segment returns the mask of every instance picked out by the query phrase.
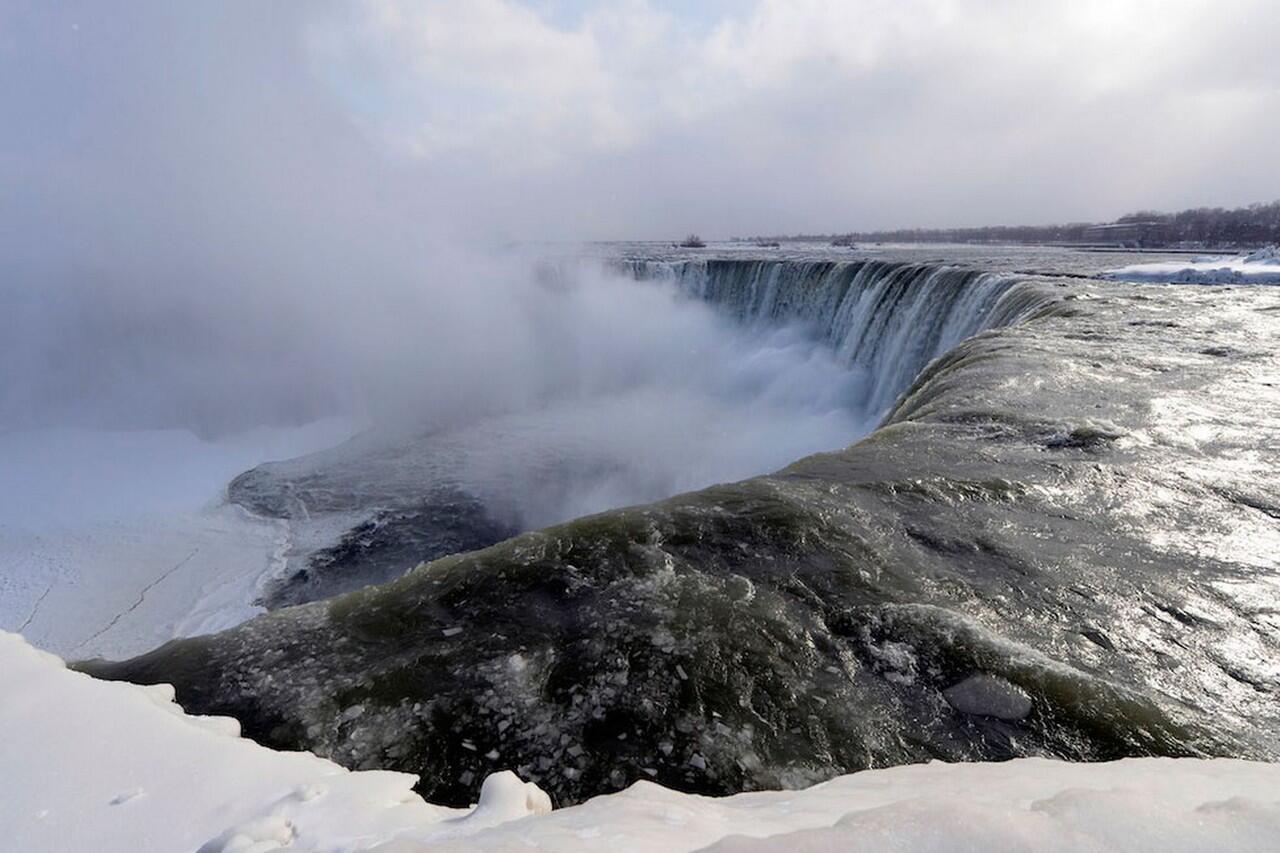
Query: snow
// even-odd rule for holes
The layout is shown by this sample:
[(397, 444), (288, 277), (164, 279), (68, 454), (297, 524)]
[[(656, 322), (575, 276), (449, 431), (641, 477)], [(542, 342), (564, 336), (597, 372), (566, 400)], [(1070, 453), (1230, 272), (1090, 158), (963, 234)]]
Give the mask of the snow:
[(1211, 284), (1228, 283), (1257, 284), (1280, 284), (1280, 248), (1268, 247), (1246, 255), (1236, 256), (1196, 256), (1188, 262), (1172, 261), (1132, 265), (1104, 272), (1102, 277), (1116, 280)]
[(99, 656), (119, 658), (141, 653), (175, 637), (209, 632), (233, 625), (261, 611), (251, 603), (262, 583), (282, 566), (289, 543), (285, 524), (256, 517), (225, 501), (225, 484), (237, 474), (261, 462), (328, 447), (348, 437), (356, 428), (349, 420), (333, 419), (295, 428), (261, 429), (209, 442), (181, 430), (108, 431), (66, 428), (0, 433), (0, 605), (0, 628), (20, 631), (39, 646), (73, 658)]
[(27, 644), (18, 634), (0, 633), (0, 667), (7, 688), (0, 694), (0, 768), (4, 769), (0, 816), (6, 849), (28, 851), (235, 851), (291, 848), (330, 851), (361, 850), (410, 830), (430, 830), (434, 837), (457, 835), (550, 809), (545, 795), (508, 774), (487, 780), (481, 805), (471, 813), (428, 805), (412, 792), (412, 775), (382, 771), (351, 772), (310, 754), (274, 752), (238, 737), (239, 725), (230, 719), (187, 716), (172, 701), (173, 689), (100, 681), (64, 668), (60, 660)]
[(400, 853), (453, 850), (660, 851), (894, 851), (1025, 850), (1242, 851), (1280, 848), (1280, 766), (1227, 759), (1133, 759), (1089, 766), (1035, 758), (988, 764), (916, 765), (851, 774), (805, 790), (750, 793), (724, 798), (699, 798), (642, 781), (619, 793), (553, 812), (544, 792), (506, 772), (489, 777), (473, 810), (447, 809), (425, 803), (411, 791), (412, 776), (384, 771), (348, 771), (309, 753), (278, 753), (239, 738), (234, 720), (187, 716), (172, 702), (172, 689), (100, 681), (64, 668), (58, 658), (30, 647), (18, 634), (0, 633), (0, 667), (6, 688), (0, 692), (0, 821), (8, 850), (53, 851), (199, 850), (203, 853), (285, 850)]

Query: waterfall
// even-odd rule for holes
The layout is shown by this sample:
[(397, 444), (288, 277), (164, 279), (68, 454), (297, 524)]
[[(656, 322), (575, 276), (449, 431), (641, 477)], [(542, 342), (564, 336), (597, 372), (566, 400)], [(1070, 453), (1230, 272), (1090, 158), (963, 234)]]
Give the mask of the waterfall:
[(861, 405), (866, 412), (885, 412), (927, 364), (964, 339), (986, 328), (1012, 322), (1025, 313), (1017, 304), (1004, 304), (1003, 298), (1018, 281), (1010, 276), (950, 266), (865, 260), (851, 261), (709, 260), (678, 261), (631, 260), (618, 262), (619, 269), (638, 280), (670, 280), (685, 296), (704, 300), (743, 324), (804, 324), (852, 368), (865, 372), (868, 379)]

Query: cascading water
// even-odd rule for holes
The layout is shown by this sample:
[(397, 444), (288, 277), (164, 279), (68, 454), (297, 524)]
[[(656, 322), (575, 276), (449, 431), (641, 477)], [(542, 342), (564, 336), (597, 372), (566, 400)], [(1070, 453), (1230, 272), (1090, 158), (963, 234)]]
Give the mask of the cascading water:
[[(605, 368), (585, 393), (570, 380), (549, 388), (549, 401), (423, 433), (366, 440), (311, 457), (260, 466), (232, 482), (231, 498), (256, 512), (290, 519), (298, 542), (283, 578), (266, 596), (270, 606), (308, 601), (396, 576), (421, 560), (482, 547), (524, 530), (778, 469), (801, 457), (846, 446), (870, 431), (925, 365), (966, 337), (986, 327), (1008, 323), (1034, 304), (1009, 298), (1017, 291), (1013, 278), (947, 266), (876, 262), (706, 260), (685, 262), (633, 261), (601, 278), (593, 265), (542, 266), (535, 291), (566, 333), (585, 336), (572, 347), (592, 353)], [(626, 313), (628, 328), (607, 341), (599, 329), (613, 322)], [(666, 291), (636, 282), (659, 282)]]
[(682, 294), (710, 303), (746, 325), (804, 324), (844, 362), (867, 378), (859, 398), (850, 403), (868, 413), (884, 413), (924, 366), (965, 338), (985, 328), (1007, 324), (1022, 315), (1028, 306), (1004, 303), (1002, 299), (1017, 282), (1010, 276), (949, 266), (868, 261), (807, 261), (729, 260), (663, 261), (638, 260), (619, 263), (620, 268), (637, 279), (673, 281)]

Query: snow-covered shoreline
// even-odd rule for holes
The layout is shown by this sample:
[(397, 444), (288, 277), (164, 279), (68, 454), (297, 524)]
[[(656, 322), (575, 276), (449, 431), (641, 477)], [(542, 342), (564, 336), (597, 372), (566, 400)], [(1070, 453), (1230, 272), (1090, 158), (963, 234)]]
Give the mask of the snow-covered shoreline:
[(0, 434), (0, 471), (6, 487), (0, 494), (0, 628), (20, 631), (37, 645), (70, 658), (123, 657), (142, 653), (175, 637), (206, 633), (232, 626), (261, 612), (253, 603), (264, 582), (283, 566), (289, 531), (281, 521), (257, 517), (224, 499), (228, 479), (260, 462), (332, 446), (349, 436), (357, 427), (342, 418), (293, 428), (261, 429), (213, 442), (181, 430), (133, 430), (54, 429)]
[(59, 658), (33, 648), (17, 634), (0, 632), (0, 667), (6, 688), (0, 694), (0, 768), (7, 784), (0, 805), (0, 824), (12, 849), (26, 851), (201, 851), (205, 853), (291, 849), (335, 853), (461, 850), (652, 851), (987, 850), (1274, 850), (1280, 843), (1280, 766), (1227, 759), (1131, 759), (1103, 764), (1072, 764), (1046, 759), (1021, 759), (999, 764), (915, 765), (851, 774), (802, 791), (757, 792), (716, 799), (683, 794), (646, 782), (551, 813), (545, 794), (504, 772), (488, 779), (479, 806), (469, 810), (432, 806), (412, 792), (412, 775), (382, 771), (352, 772), (308, 753), (279, 753), (238, 737), (239, 726), (230, 719), (188, 716), (172, 700), (172, 689), (101, 681), (65, 668)]
[(1176, 261), (1136, 264), (1104, 272), (1101, 277), (1116, 280), (1148, 282), (1209, 284), (1280, 284), (1280, 248), (1268, 247), (1243, 256), (1210, 255), (1193, 257), (1188, 262)]

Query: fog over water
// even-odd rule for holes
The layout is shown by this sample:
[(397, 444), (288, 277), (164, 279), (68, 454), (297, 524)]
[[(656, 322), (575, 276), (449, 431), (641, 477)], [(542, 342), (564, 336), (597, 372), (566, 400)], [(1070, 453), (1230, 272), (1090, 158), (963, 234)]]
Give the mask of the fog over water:
[[(3, 212), (6, 273), (0, 280), (0, 428), (186, 429), (213, 440), (262, 426), (292, 426), (339, 415), (386, 430), (434, 431), (470, 446), (463, 474), (476, 482), (515, 481), (533, 510), (511, 510), (527, 525), (771, 470), (807, 453), (843, 446), (867, 429), (868, 416), (847, 406), (862, 378), (797, 329), (745, 330), (662, 282), (637, 284), (588, 265), (550, 277), (539, 259), (565, 249), (502, 246), (469, 197), (432, 195), (434, 167), (393, 152), (357, 125), (314, 64), (314, 26), (333, 17), (233, 6), (221, 14), (140, 4), (113, 14), (89, 4), (38, 16), (15, 12), (0, 63), (25, 75), (32, 88), (4, 96), (39, 136), (12, 130), (3, 172), (16, 180)], [(569, 457), (589, 476), (559, 483), (550, 469)], [(502, 195), (500, 178), (483, 191)]]
[[(700, 302), (679, 295), (671, 282), (634, 282), (589, 266), (570, 274), (547, 278), (526, 258), (475, 259), (450, 274), (426, 271), (421, 281), (372, 283), (316, 302), (298, 287), (288, 304), (267, 305), (245, 289), (131, 291), (74, 286), (69, 300), (28, 298), (17, 307), (19, 337), (7, 338), (5, 416), (11, 429), (64, 424), (114, 429), (185, 428), (214, 440), (262, 424), (284, 426), (337, 415), (376, 425), (382, 431), (440, 434), (441, 448), (466, 457), (451, 473), (472, 484), (503, 482), (503, 499), (529, 503), (530, 510), (511, 511), (527, 526), (770, 470), (808, 453), (845, 446), (868, 428), (870, 414), (852, 408), (865, 378), (800, 328), (768, 329), (738, 326)], [(575, 474), (562, 470), (571, 458)]]
[[(1005, 219), (1083, 214), (1057, 177), (1075, 134), (1049, 150), (1010, 125), (1031, 93), (987, 86), (1004, 62), (1025, 63), (1020, 48), (1000, 48), (982, 73), (939, 74), (939, 45), (1027, 44), (1063, 26), (1087, 34), (1074, 58), (1049, 52), (1031, 76), (1041, 99), (1057, 99), (1072, 127), (1095, 130), (1104, 106), (1171, 110), (1169, 81), (1208, 65), (1232, 12), (1270, 22), (1271, 6), (1238, 2), (1210, 16), (1178, 6), (1142, 47), (1151, 63), (1107, 69), (1124, 91), (1063, 90), (1080, 82), (1078, 64), (1102, 55), (1147, 18), (1087, 4), (1072, 15), (1045, 5), (1007, 16), (1002, 31), (981, 8), (922, 2), (852, 12), (829, 4), (678, 10), (669, 5), (484, 2), (473, 4), (184, 5), (67, 3), (52, 9), (9, 3), (0, 10), (0, 103), (9, 119), (0, 132), (0, 327), (0, 429), (179, 427), (213, 438), (260, 425), (291, 425), (334, 415), (444, 429), (517, 412), (537, 413), (539, 435), (577, 436), (608, 465), (641, 456), (671, 467), (651, 472), (663, 488), (766, 470), (807, 451), (842, 446), (864, 429), (866, 413), (842, 409), (849, 375), (793, 331), (773, 338), (731, 327), (656, 285), (641, 289), (589, 274), (566, 290), (540, 282), (530, 251), (510, 249), (513, 240), (677, 236), (689, 229), (742, 232)], [(1205, 84), (1239, 89), (1239, 101), (1221, 101), (1259, 132), (1215, 134), (1215, 145), (1252, 145), (1279, 112), (1259, 108), (1275, 83), (1253, 38), (1233, 41), (1233, 62), (1214, 66)], [(970, 192), (1010, 152), (988, 146), (994, 129), (1023, 146), (1019, 185), (1064, 203), (1029, 210), (1027, 196), (996, 181)], [(1185, 121), (1161, 134), (1189, 166), (1257, 161), (1205, 148)], [(1119, 211), (1139, 200), (1182, 202), (1181, 196), (1110, 180), (1100, 171), (1070, 185), (1108, 184), (1131, 194), (1102, 196)], [(942, 80), (970, 92), (963, 121), (940, 98)], [(1245, 201), (1261, 180), (1219, 174), (1214, 180)], [(1124, 171), (1133, 153), (1119, 143), (1112, 156), (1082, 158)], [(1190, 31), (1198, 33), (1175, 66), (1157, 58)], [(936, 144), (970, 161), (964, 170), (934, 156)]]

